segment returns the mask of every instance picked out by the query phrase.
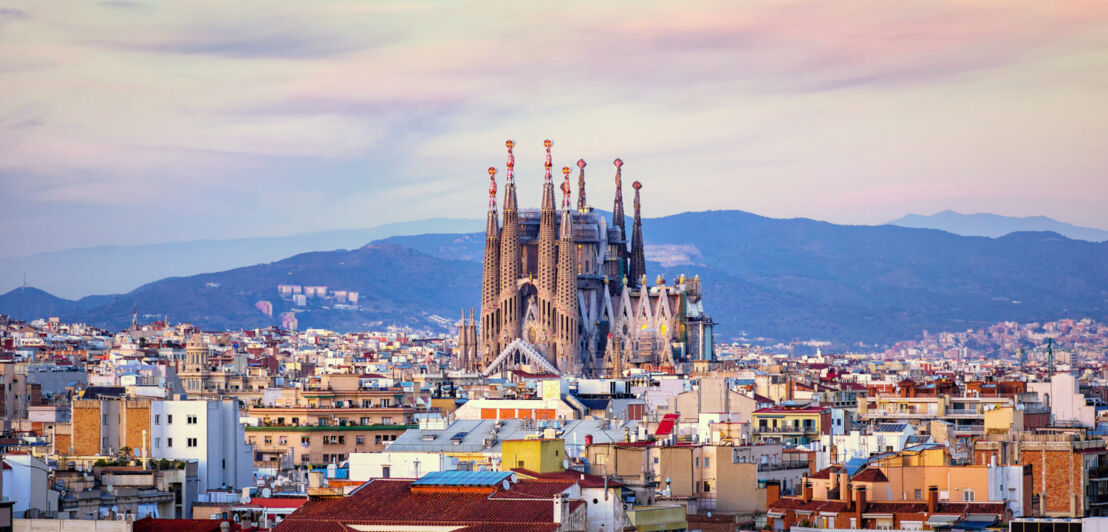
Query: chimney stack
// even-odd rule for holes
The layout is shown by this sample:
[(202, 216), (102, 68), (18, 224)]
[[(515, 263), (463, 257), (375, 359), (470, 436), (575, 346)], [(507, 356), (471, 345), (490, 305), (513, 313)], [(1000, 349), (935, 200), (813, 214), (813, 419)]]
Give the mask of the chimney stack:
[(803, 483), (802, 494), (802, 498), (805, 503), (807, 503), (811, 501), (813, 497), (813, 486), (811, 482), (805, 479)]
[(937, 486), (928, 486), (927, 504), (927, 508), (928, 514), (933, 514), (937, 511), (938, 497), (938, 490)]
[(560, 524), (568, 521), (568, 495), (564, 493), (560, 493), (554, 497), (553, 502), (554, 506), (553, 513), (553, 521)]
[(855, 493), (855, 517), (857, 521), (857, 528), (865, 528), (862, 523), (862, 514), (864, 513), (866, 505), (866, 486), (857, 486)]
[(771, 480), (766, 482), (766, 502), (767, 508), (777, 502), (780, 498), (780, 481), (776, 480)]
[(851, 501), (851, 484), (849, 474), (845, 468), (845, 467), (840, 469), (839, 476), (839, 500), (844, 503), (849, 504)]

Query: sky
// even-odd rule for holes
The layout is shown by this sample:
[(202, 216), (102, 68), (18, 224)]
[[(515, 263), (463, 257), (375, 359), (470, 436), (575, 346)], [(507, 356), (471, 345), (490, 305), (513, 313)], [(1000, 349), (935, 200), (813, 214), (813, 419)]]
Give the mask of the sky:
[(775, 217), (806, 217), (851, 224), (878, 224), (909, 214), (946, 210), (1046, 216), (1081, 225), (1108, 228), (1108, 6), (1107, 2), (975, 1), (700, 2), (556, 3), (506, 2), (145, 2), (0, 2), (0, 257), (96, 245), (281, 235), (443, 216), (481, 219), (487, 206), (488, 166), (504, 169), (504, 139), (516, 140), (517, 184), (523, 206), (537, 206), (541, 190), (543, 139), (551, 138), (556, 168), (587, 160), (588, 197), (594, 206), (611, 209), (613, 158), (622, 157), (626, 197), (634, 180), (642, 181), (644, 217), (713, 209), (739, 209)]

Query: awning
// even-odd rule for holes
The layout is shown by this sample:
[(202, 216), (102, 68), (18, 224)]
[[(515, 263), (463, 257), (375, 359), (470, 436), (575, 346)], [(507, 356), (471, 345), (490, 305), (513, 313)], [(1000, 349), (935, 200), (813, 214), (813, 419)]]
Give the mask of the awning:
[(933, 527), (948, 527), (963, 517), (959, 514), (932, 514), (925, 522), (926, 525)]
[(995, 520), (984, 521), (966, 520), (967, 521), (961, 521), (952, 528), (966, 530), (983, 530), (997, 523)]

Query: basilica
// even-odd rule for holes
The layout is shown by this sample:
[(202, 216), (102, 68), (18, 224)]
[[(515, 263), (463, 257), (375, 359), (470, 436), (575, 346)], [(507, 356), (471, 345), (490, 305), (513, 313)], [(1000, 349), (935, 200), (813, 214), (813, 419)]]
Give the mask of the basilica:
[(641, 219), (640, 182), (634, 181), (633, 220), (628, 242), (622, 194), (622, 160), (615, 159), (615, 193), (611, 224), (586, 202), (585, 160), (577, 160), (577, 199), (572, 205), (571, 167), (562, 167), (563, 181), (560, 186), (561, 208), (557, 209), (550, 140), (545, 140), (545, 171), (539, 209), (519, 209), (515, 182), (514, 142), (509, 139), (503, 191), (503, 220), (497, 210), (497, 169), (489, 168), (489, 202), (485, 240), (480, 314), (463, 312), (458, 334), (458, 369), (488, 375), (517, 368), (540, 373), (618, 377), (633, 368), (671, 371), (683, 363), (714, 358), (711, 318), (702, 310), (700, 278), (680, 275), (669, 283), (660, 275), (651, 286), (647, 279)]

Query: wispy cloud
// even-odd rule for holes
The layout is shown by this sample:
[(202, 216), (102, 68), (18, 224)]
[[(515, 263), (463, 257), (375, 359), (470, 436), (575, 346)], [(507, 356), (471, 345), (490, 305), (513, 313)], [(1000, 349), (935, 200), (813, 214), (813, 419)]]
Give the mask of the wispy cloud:
[[(951, 198), (964, 196), (959, 207), (1019, 214), (1049, 214), (1080, 223), (1108, 226), (1108, 218), (1089, 196), (1108, 202), (1108, 190), (1095, 182), (1108, 164), (1103, 90), (1108, 81), (1108, 6), (1101, 2), (862, 1), (846, 3), (761, 1), (690, 6), (656, 1), (627, 6), (597, 3), (560, 8), (503, 2), (475, 6), (452, 3), (112, 2), (84, 5), (40, 3), (0, 10), (0, 186), (20, 207), (0, 213), (0, 231), (19, 229), (23, 245), (64, 240), (64, 230), (36, 234), (36, 212), (50, 212), (53, 224), (92, 224), (110, 236), (116, 219), (78, 220), (64, 214), (102, 207), (127, 210), (170, 197), (176, 225), (194, 208), (197, 216), (226, 216), (238, 208), (236, 232), (266, 234), (310, 228), (362, 226), (428, 214), (472, 217), (483, 208), (484, 168), (503, 165), (502, 141), (517, 138), (521, 195), (541, 173), (541, 139), (552, 136), (559, 164), (584, 157), (590, 161), (590, 198), (604, 206), (611, 192), (610, 160), (623, 156), (628, 174), (643, 179), (649, 214), (708, 208), (741, 208), (769, 215), (803, 215), (855, 222), (880, 222), (911, 211), (941, 210)], [(998, 185), (1021, 193), (989, 196)]]

